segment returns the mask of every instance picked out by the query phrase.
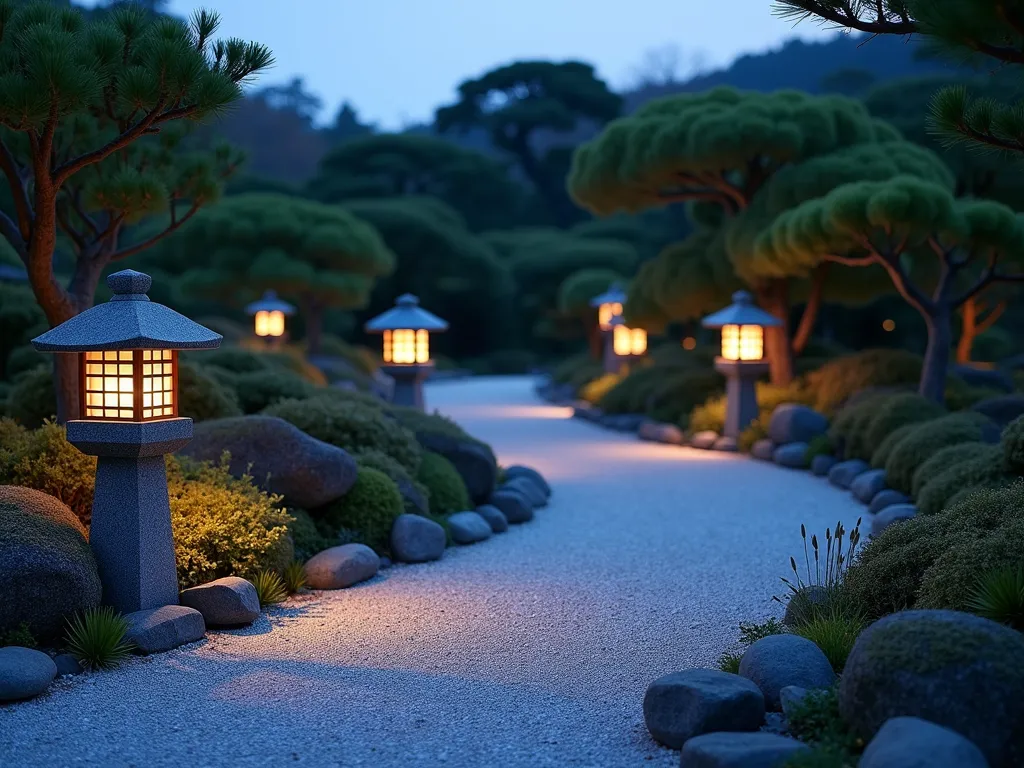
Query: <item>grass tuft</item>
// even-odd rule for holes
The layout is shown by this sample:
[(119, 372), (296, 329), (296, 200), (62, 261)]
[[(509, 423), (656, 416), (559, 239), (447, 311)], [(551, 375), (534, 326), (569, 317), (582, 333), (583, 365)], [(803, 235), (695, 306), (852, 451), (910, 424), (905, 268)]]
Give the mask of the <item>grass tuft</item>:
[(128, 657), (134, 645), (125, 639), (128, 629), (128, 621), (108, 605), (87, 609), (69, 619), (66, 640), (68, 651), (85, 666), (92, 669), (112, 668)]

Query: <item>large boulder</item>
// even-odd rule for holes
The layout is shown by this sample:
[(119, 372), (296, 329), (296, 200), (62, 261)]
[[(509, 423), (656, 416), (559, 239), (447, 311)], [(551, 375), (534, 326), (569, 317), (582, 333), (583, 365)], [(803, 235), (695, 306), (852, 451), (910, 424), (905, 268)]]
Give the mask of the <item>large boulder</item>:
[(867, 746), (858, 764), (858, 768), (989, 768), (988, 761), (976, 745), (954, 731), (916, 717), (894, 717), (886, 722)]
[(689, 442), (690, 446), (696, 448), (706, 450), (712, 449), (719, 436), (718, 433), (712, 430), (705, 430), (697, 433), (692, 436)]
[(773, 411), (768, 426), (768, 436), (775, 443), (780, 445), (797, 442), (808, 443), (816, 437), (827, 432), (829, 424), (827, 418), (821, 414), (807, 406), (798, 404), (782, 404)]
[(838, 693), (839, 712), (847, 723), (865, 740), (872, 739), (890, 717), (913, 716), (950, 729), (970, 740), (982, 751), (993, 768), (1009, 768), (1024, 764), (1024, 634), (996, 622), (969, 614), (942, 610), (912, 610), (891, 614), (870, 625), (858, 637), (845, 666)]
[(36, 650), (17, 646), (0, 647), (0, 702), (16, 701), (31, 698), (44, 692), (57, 675), (58, 671), (54, 661), (46, 654)]
[(451, 514), (448, 518), (448, 526), (452, 539), (458, 544), (473, 544), (489, 538), (492, 534), (491, 526), (481, 515), (474, 511), (464, 511)]
[(823, 477), (828, 475), (831, 470), (839, 461), (836, 457), (826, 454), (817, 454), (811, 461), (811, 472), (816, 476)]
[(826, 656), (812, 641), (794, 634), (780, 634), (765, 637), (750, 645), (744, 653), (739, 666), (739, 674), (753, 681), (764, 694), (767, 709), (771, 711), (781, 711), (780, 689), (789, 686), (796, 686), (808, 689), (828, 688), (835, 682), (835, 674)]
[(988, 417), (1002, 428), (1024, 414), (1024, 395), (1018, 394), (1009, 394), (1002, 396), (990, 398), (979, 401), (971, 406), (971, 410), (982, 414)]
[(858, 459), (852, 459), (839, 462), (829, 470), (828, 475), (829, 482), (842, 489), (849, 489), (854, 481), (857, 477), (870, 469), (870, 465), (865, 461)]
[(497, 465), (493, 454), (484, 446), (473, 440), (436, 432), (416, 431), (416, 438), (424, 449), (442, 455), (452, 463), (464, 482), (472, 500), (477, 504), (485, 502), (495, 488), (497, 476)]
[(206, 626), (214, 627), (227, 626), (240, 626), (249, 624), (260, 616), (260, 604), (258, 594), (253, 584), (243, 578), (231, 576), (222, 578), (194, 587), (182, 591), (179, 596), (180, 604), (198, 611), (202, 614)]
[(757, 459), (770, 462), (774, 460), (775, 445), (769, 438), (763, 438), (754, 442), (751, 448), (751, 456)]
[(525, 477), (541, 488), (549, 499), (552, 494), (552, 489), (540, 472), (533, 468), (522, 465), (511, 465), (504, 470), (504, 476), (506, 482), (516, 479), (520, 477)]
[(502, 533), (507, 531), (509, 526), (508, 520), (500, 510), (491, 505), (482, 505), (476, 508), (476, 513), (487, 522), (493, 533)]
[(527, 522), (533, 518), (534, 514), (533, 507), (528, 498), (521, 493), (513, 489), (499, 489), (493, 493), (488, 501), (490, 505), (495, 507), (503, 513), (509, 523), (516, 524)]
[(739, 733), (718, 732), (705, 734), (689, 740), (683, 747), (680, 757), (680, 768), (783, 768), (795, 754), (810, 751), (808, 745), (794, 739), (771, 733)]
[(371, 578), (376, 575), (380, 567), (380, 559), (376, 552), (367, 545), (359, 543), (349, 543), (324, 550), (315, 555), (305, 564), (306, 584), (313, 589), (339, 589), (346, 588)]
[(12, 631), (25, 622), (37, 639), (53, 639), (63, 631), (67, 617), (100, 604), (101, 585), (95, 560), (87, 541), (84, 527), (72, 511), (60, 500), (39, 491), (15, 486), (0, 486), (0, 581), (3, 593), (0, 611), (0, 632)]
[(740, 676), (716, 670), (702, 669), (690, 669), (664, 676), (652, 682), (648, 687), (643, 700), (643, 709), (646, 726), (653, 737), (661, 744), (676, 749), (695, 736), (716, 731), (756, 731), (764, 721), (765, 707), (763, 694), (754, 683)]
[(445, 529), (437, 522), (418, 515), (402, 514), (394, 522), (390, 536), (391, 552), (396, 561), (410, 563), (420, 563), (439, 559), (443, 554), (447, 540)]
[(878, 493), (886, 488), (886, 471), (883, 469), (871, 469), (857, 476), (850, 485), (850, 491), (857, 500), (865, 504), (869, 504)]
[(142, 610), (130, 613), (124, 617), (129, 626), (124, 638), (134, 646), (133, 650), (140, 654), (149, 654), (167, 651), (182, 645), (202, 639), (205, 633), (205, 624), (202, 614), (193, 608), (177, 605), (168, 605), (157, 608)]
[(773, 452), (772, 458), (775, 464), (788, 468), (801, 469), (807, 467), (807, 457), (808, 445), (803, 442), (794, 442), (776, 447)]
[(200, 460), (218, 462), (225, 451), (230, 453), (230, 472), (237, 477), (246, 474), (267, 491), (283, 496), (285, 505), (308, 509), (320, 507), (345, 495), (355, 483), (357, 472), (356, 460), (342, 449), (311, 437), (284, 419), (272, 416), (251, 415), (240, 417), (210, 420), (196, 424), (192, 441), (179, 452), (184, 455)]

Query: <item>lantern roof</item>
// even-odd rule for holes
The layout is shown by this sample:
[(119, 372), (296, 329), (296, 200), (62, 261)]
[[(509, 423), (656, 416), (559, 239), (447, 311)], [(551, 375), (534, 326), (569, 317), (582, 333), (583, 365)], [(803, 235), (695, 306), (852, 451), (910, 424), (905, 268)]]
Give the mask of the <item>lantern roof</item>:
[(627, 295), (622, 286), (619, 282), (613, 282), (607, 291), (591, 299), (590, 306), (594, 307), (598, 307), (603, 304), (624, 304), (627, 299)]
[(168, 307), (151, 301), (146, 294), (152, 283), (152, 277), (130, 269), (108, 275), (106, 283), (114, 294), (109, 301), (90, 308), (32, 340), (35, 349), (45, 352), (71, 352), (140, 349), (211, 349), (219, 347), (222, 336), (189, 319)]
[(292, 315), (295, 311), (295, 306), (277, 297), (276, 291), (271, 290), (267, 290), (259, 300), (250, 303), (244, 308), (248, 315), (254, 315), (262, 311), (270, 312), (279, 311), (286, 315)]
[(412, 330), (445, 331), (449, 327), (447, 322), (420, 307), (418, 298), (411, 294), (404, 294), (397, 299), (394, 307), (367, 322), (363, 328), (368, 332), (377, 333), (389, 330)]
[(737, 291), (733, 296), (733, 304), (704, 318), (702, 325), (709, 328), (718, 328), (728, 325), (754, 325), (766, 327), (772, 327), (781, 325), (780, 321), (774, 316), (762, 310), (754, 304), (752, 295), (745, 291)]

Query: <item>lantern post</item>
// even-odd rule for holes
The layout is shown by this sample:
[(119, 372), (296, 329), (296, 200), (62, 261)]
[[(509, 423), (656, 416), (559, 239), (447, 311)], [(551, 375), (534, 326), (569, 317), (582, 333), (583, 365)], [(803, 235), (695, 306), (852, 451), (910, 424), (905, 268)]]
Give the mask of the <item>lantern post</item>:
[(31, 341), (38, 351), (79, 355), (81, 418), (67, 422), (67, 440), (85, 454), (98, 456), (89, 543), (95, 555), (102, 584), (104, 602), (125, 613), (178, 603), (178, 587), (164, 456), (185, 446), (193, 436), (193, 420), (178, 416), (177, 350), (218, 348), (223, 337), (166, 307), (151, 301), (146, 294), (152, 283), (150, 276), (129, 269), (109, 275), (106, 282), (114, 294), (109, 302), (92, 307)]
[(769, 364), (763, 359), (764, 337), (764, 328), (781, 325), (780, 321), (772, 315), (755, 306), (751, 295), (745, 291), (739, 291), (733, 294), (733, 304), (705, 318), (702, 323), (704, 327), (721, 329), (721, 355), (715, 359), (715, 369), (726, 377), (727, 385), (726, 417), (723, 435), (735, 439), (759, 414), (755, 385), (757, 378), (769, 371)]
[(429, 351), (429, 333), (448, 330), (448, 323), (420, 307), (418, 298), (411, 294), (404, 294), (397, 299), (394, 307), (367, 322), (364, 328), (368, 333), (381, 333), (383, 338), (381, 371), (392, 377), (395, 383), (392, 399), (395, 404), (414, 407), (424, 411), (423, 383), (435, 369)]
[(295, 313), (295, 307), (289, 303), (279, 299), (275, 291), (267, 290), (260, 299), (251, 303), (246, 306), (246, 312), (254, 318), (254, 332), (257, 337), (266, 341), (268, 345), (277, 345), (284, 339), (286, 330), (285, 318)]

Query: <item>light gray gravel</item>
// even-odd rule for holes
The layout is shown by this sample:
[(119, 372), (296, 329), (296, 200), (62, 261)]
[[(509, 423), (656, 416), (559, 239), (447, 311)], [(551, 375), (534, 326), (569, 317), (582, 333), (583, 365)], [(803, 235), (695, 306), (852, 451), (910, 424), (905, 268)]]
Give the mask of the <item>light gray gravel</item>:
[(676, 766), (679, 754), (656, 746), (643, 728), (642, 698), (650, 680), (691, 666), (713, 666), (722, 650), (736, 641), (738, 622), (782, 614), (770, 599), (800, 546), (799, 524), (821, 534), (839, 518), (851, 526), (862, 509), (848, 495), (809, 475), (734, 456), (643, 442), (568, 418), (568, 410), (538, 404), (527, 377), (442, 382), (428, 388), (428, 402), (495, 446), (502, 462), (534, 465), (551, 481), (555, 496), (533, 521), (480, 544), (449, 550), (439, 563), (393, 567), (357, 587), (295, 599), (246, 630), (217, 632), (201, 642), (160, 656), (134, 660), (116, 670), (60, 680), (42, 699), (0, 708), (0, 764), (14, 766), (284, 766), (596, 766)]

